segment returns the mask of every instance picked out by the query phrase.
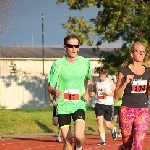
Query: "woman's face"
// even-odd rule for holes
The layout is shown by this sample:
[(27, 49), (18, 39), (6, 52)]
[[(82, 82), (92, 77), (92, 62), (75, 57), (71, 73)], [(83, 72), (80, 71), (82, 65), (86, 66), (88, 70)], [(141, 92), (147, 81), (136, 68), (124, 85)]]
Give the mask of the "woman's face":
[(142, 62), (145, 57), (146, 51), (145, 52), (145, 48), (142, 44), (138, 44), (134, 46), (134, 50), (135, 51), (131, 52), (131, 57), (132, 57), (134, 61), (138, 62)]

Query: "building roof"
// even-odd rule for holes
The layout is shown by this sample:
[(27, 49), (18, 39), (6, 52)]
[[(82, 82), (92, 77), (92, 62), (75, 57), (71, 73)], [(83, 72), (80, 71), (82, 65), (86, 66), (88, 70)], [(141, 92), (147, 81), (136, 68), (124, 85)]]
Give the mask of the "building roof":
[[(43, 52), (42, 47), (33, 47), (35, 48), (29, 47), (0, 47), (0, 57), (3, 58), (42, 58), (43, 56)], [(81, 56), (88, 58), (99, 58), (100, 53), (103, 51), (113, 51), (113, 48), (102, 48), (97, 52), (94, 53), (92, 50), (92, 48), (80, 48), (80, 50), (78, 54)], [(44, 58), (59, 58), (65, 55), (65, 50), (62, 48), (56, 48), (44, 47)]]

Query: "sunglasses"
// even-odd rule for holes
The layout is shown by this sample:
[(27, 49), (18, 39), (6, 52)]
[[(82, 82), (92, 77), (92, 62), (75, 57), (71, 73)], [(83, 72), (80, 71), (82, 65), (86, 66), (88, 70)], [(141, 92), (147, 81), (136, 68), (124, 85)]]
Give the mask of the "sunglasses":
[(75, 45), (67, 44), (65, 45), (69, 48), (74, 48), (72, 47), (76, 48), (79, 48), (79, 45)]
[(135, 50), (132, 52), (135, 52), (140, 54), (144, 53), (142, 54), (146, 54), (146, 51)]

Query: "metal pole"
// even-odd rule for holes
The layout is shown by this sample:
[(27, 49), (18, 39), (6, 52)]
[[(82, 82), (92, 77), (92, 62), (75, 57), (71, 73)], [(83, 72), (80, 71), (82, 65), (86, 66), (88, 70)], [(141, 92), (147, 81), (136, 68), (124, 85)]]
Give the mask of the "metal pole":
[(44, 15), (42, 13), (42, 50), (43, 64), (43, 76), (44, 74)]

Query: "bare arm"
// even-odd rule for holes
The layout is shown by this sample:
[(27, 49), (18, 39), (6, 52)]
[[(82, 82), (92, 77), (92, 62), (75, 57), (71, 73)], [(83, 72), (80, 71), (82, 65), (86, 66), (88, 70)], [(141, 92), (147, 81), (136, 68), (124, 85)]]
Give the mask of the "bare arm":
[(48, 96), (51, 102), (55, 107), (56, 103), (56, 102), (53, 97), (51, 93), (48, 92)]
[(116, 89), (114, 95), (115, 100), (116, 100), (122, 97), (123, 93), (124, 93), (124, 89), (125, 89), (128, 83), (132, 81), (134, 76), (132, 75), (127, 75), (126, 77), (126, 81), (124, 78), (123, 74), (120, 72), (119, 71), (118, 78), (116, 86)]
[(150, 97), (150, 78), (148, 81), (147, 88), (147, 92), (146, 92), (148, 97), (149, 95)]
[(113, 81), (111, 79), (110, 82), (111, 90), (112, 92), (111, 93), (105, 92), (105, 95), (108, 96), (114, 96), (115, 85)]
[(85, 79), (85, 89), (86, 89), (84, 94), (83, 97), (84, 101), (88, 101), (89, 99), (90, 92), (92, 91), (92, 79)]
[(57, 97), (55, 98), (60, 98), (61, 94), (62, 93), (58, 90), (54, 89), (54, 85), (53, 87), (50, 83), (48, 86), (48, 93), (52, 94), (50, 95), (55, 95)]

